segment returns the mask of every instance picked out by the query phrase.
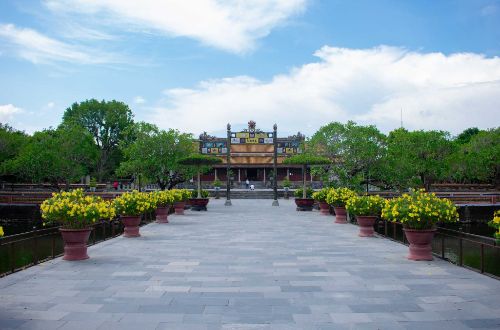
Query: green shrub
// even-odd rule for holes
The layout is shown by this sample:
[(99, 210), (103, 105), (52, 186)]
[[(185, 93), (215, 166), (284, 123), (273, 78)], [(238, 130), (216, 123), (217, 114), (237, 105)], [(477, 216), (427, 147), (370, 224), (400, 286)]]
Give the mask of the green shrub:
[[(209, 196), (209, 192), (205, 190), (201, 190), (201, 198), (208, 198)], [(197, 198), (198, 193), (197, 190), (193, 190), (191, 193), (191, 198)]]
[[(300, 188), (295, 190), (294, 195), (297, 198), (302, 198), (303, 196), (303, 188)], [(312, 196), (314, 192), (312, 188), (307, 188), (306, 191), (306, 198), (312, 198)]]

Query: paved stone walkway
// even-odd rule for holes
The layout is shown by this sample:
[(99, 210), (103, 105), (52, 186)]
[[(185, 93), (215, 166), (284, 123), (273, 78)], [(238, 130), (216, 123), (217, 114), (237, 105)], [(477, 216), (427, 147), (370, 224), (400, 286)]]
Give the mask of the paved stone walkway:
[(322, 216), (317, 212), (296, 212), (291, 201), (280, 201), (281, 207), (271, 207), (271, 200), (233, 200), (233, 207), (223, 207), (223, 200), (211, 200), (208, 212), (187, 212), (187, 216), (170, 216), (170, 224), (151, 224), (141, 228), (142, 237), (135, 239), (117, 238), (89, 248), (91, 259), (81, 262), (64, 262), (60, 258), (0, 279), (0, 329), (45, 329), (277, 329), (437, 329), (500, 328), (500, 282), (441, 260), (430, 262), (411, 262), (406, 259), (407, 247), (383, 238), (359, 238), (356, 226), (335, 224), (331, 216)]

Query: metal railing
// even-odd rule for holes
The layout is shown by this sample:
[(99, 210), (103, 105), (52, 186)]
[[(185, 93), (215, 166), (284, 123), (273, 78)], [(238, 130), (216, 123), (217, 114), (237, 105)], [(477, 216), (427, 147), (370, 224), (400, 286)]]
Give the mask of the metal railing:
[[(62, 255), (64, 250), (64, 245), (59, 231), (59, 227), (53, 227), (42, 229), (0, 238), (0, 277), (19, 271), (31, 266), (39, 264), (41, 262), (53, 259)], [(123, 233), (123, 225), (118, 218), (111, 221), (101, 221), (93, 226), (87, 245), (91, 246), (98, 243), (118, 236)], [(147, 213), (142, 217), (141, 226), (155, 220), (154, 212)]]
[[(466, 233), (446, 228), (438, 227), (432, 245), (433, 253), (435, 256), (453, 263), (459, 266), (464, 267), (495, 278), (500, 280), (500, 247), (497, 241), (493, 238)], [(404, 244), (409, 245), (403, 231), (403, 227), (401, 223), (390, 222), (380, 219), (375, 223), (375, 230), (379, 235)]]

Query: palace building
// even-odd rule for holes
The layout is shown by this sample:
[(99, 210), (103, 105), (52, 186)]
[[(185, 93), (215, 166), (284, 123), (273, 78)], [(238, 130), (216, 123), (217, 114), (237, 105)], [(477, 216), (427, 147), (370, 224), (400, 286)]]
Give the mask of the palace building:
[(221, 158), (224, 163), (214, 166), (211, 172), (202, 176), (202, 181), (209, 182), (217, 179), (223, 182), (227, 179), (227, 160), (229, 151), (230, 167), (230, 176), (234, 186), (243, 185), (247, 179), (257, 187), (272, 187), (274, 159), (276, 154), (277, 178), (278, 182), (288, 177), (290, 181), (302, 181), (302, 175), (300, 166), (283, 165), (283, 160), (287, 157), (302, 152), (301, 147), (305, 139), (304, 135), (299, 132), (295, 135), (286, 137), (274, 137), (275, 131), (264, 131), (257, 129), (255, 121), (249, 121), (247, 129), (237, 132), (231, 132), (229, 124), (227, 137), (220, 137), (210, 136), (205, 132), (199, 136), (199, 145), (200, 153), (208, 155), (214, 155)]

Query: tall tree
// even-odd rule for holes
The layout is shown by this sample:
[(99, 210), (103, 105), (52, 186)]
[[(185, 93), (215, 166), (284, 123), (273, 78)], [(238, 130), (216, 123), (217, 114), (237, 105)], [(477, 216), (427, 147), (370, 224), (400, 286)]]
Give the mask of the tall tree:
[(2, 170), (2, 163), (14, 159), (18, 155), (20, 151), (29, 141), (30, 137), (26, 134), (11, 127), (0, 123), (0, 170)]
[(497, 185), (500, 183), (500, 127), (484, 131), (480, 131), (470, 137), (469, 141), (460, 145), (458, 150), (453, 156), (451, 160), (451, 177), (457, 181), (462, 182), (491, 183)]
[(465, 130), (456, 137), (455, 140), (458, 144), (462, 145), (468, 143), (471, 139), (473, 137), (479, 133), (480, 131), (477, 127), (473, 127)]
[(78, 180), (83, 176), (88, 174), (98, 155), (98, 150), (91, 135), (84, 129), (78, 126), (67, 126), (54, 130), (50, 129), (35, 133), (28, 144), (23, 147), (16, 158), (6, 162), (5, 169), (8, 173), (16, 175), (32, 183), (43, 183), (48, 182), (58, 188), (60, 183), (63, 182), (67, 185)]
[(127, 138), (126, 131), (133, 123), (133, 115), (131, 110), (125, 103), (113, 100), (108, 101), (92, 99), (78, 103), (74, 103), (71, 107), (66, 109), (63, 118), (63, 125), (78, 125), (88, 130), (93, 137), (96, 144), (100, 150), (100, 154), (95, 171), (98, 179), (100, 181), (112, 174), (122, 158), (122, 155), (118, 146), (121, 141)]
[(124, 154), (125, 159), (120, 165), (117, 172), (122, 175), (141, 175), (150, 180), (157, 183), (162, 190), (166, 189), (170, 189), (192, 177), (195, 172), (193, 168), (188, 167), (178, 164), (178, 161), (198, 151), (191, 134), (184, 133), (171, 129), (167, 131), (161, 130), (154, 125), (142, 122), (134, 125), (133, 132), (135, 140), (129, 143), (123, 143), (121, 147)]
[[(329, 170), (323, 175), (327, 179), (333, 179), (335, 185), (347, 186), (359, 190), (361, 185), (376, 181), (377, 168), (384, 153), (385, 136), (373, 125), (367, 126), (362, 126), (350, 121), (345, 124), (334, 122), (320, 128), (311, 138), (308, 143), (308, 148), (318, 154), (321, 154), (335, 160)], [(321, 171), (321, 167), (317, 170)]]
[(385, 169), (381, 172), (385, 175), (385, 180), (392, 186), (401, 189), (412, 187), (422, 186), (428, 190), (432, 183), (445, 178), (448, 172), (449, 157), (454, 153), (455, 146), (450, 139), (449, 133), (442, 131), (411, 131), (401, 128), (389, 133), (387, 145), (387, 156), (384, 160)]

